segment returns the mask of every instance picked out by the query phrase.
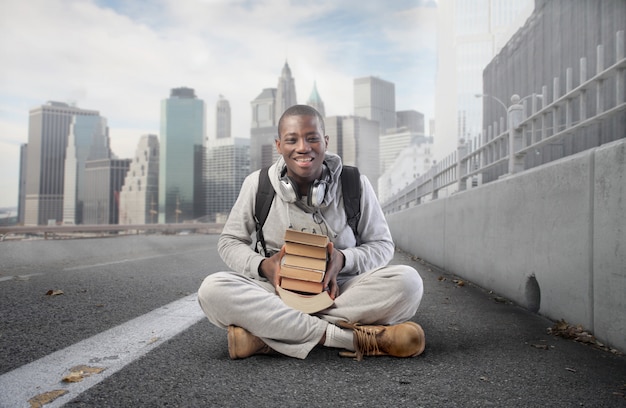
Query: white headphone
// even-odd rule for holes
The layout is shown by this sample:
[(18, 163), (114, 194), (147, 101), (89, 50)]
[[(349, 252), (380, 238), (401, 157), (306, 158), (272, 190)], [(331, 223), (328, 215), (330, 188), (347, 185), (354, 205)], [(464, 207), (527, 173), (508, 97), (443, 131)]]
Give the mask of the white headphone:
[[(328, 185), (332, 180), (330, 172), (324, 162), (320, 179), (315, 180), (309, 187), (307, 198), (307, 205), (315, 207), (320, 207), (324, 200)], [(302, 198), (297, 183), (287, 175), (287, 167), (285, 166), (281, 172), (280, 183), (280, 189), (286, 201), (290, 203), (298, 201)]]

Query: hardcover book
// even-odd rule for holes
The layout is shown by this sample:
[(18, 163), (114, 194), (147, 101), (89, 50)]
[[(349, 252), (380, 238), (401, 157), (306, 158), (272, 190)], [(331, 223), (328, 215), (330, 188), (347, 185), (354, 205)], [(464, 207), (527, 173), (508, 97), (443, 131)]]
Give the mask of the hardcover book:
[(310, 314), (318, 312), (328, 308), (335, 303), (328, 293), (325, 291), (316, 295), (304, 295), (282, 288), (278, 285), (277, 290), (278, 294), (285, 304), (304, 313)]
[(329, 241), (328, 237), (324, 235), (310, 233), (291, 229), (287, 229), (285, 232), (284, 241), (287, 242), (292, 242), (310, 245), (320, 247), (325, 247), (328, 245)]
[(282, 277), (286, 277), (296, 279), (315, 282), (322, 282), (325, 274), (323, 271), (315, 270), (304, 268), (294, 267), (283, 264), (281, 265), (280, 274)]
[(285, 277), (281, 277), (281, 282), (280, 286), (284, 289), (300, 292), (307, 294), (317, 294), (323, 291), (323, 282), (315, 282), (296, 279)]
[(300, 256), (292, 254), (286, 253), (283, 259), (283, 264), (288, 266), (295, 267), (303, 268), (325, 272), (326, 266), (326, 259), (322, 259)]
[(326, 245), (322, 247), (299, 243), (287, 241), (285, 243), (286, 253), (301, 256), (320, 259), (326, 259), (327, 255), (327, 250)]
[(323, 291), (323, 280), (327, 264), (327, 247), (329, 240), (327, 236), (287, 229), (285, 233), (285, 255), (282, 260), (280, 269), (281, 281), (276, 291), (286, 305), (306, 313), (315, 313), (331, 306), (334, 302), (327, 291)]

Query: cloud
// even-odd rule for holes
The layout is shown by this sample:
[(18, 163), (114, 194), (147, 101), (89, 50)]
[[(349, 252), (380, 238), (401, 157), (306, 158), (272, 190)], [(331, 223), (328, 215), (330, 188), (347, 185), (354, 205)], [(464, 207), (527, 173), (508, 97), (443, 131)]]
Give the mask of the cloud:
[[(98, 110), (108, 121), (113, 151), (120, 157), (132, 157), (140, 135), (148, 133), (159, 134), (161, 101), (169, 96), (170, 88), (190, 86), (207, 105), (207, 134), (213, 135), (215, 102), (222, 93), (231, 103), (234, 136), (249, 137), (250, 103), (264, 88), (276, 87), (283, 64), (288, 61), (295, 79), (299, 102), (306, 102), (315, 81), (329, 115), (347, 115), (353, 112), (352, 89), (354, 77), (373, 75), (395, 82), (399, 109), (415, 109), (428, 113), (433, 102), (423, 98), (431, 91), (417, 75), (432, 76), (435, 68), (427, 72), (417, 64), (420, 52), (433, 53), (433, 42), (424, 30), (434, 33), (431, 3), (425, 8), (417, 1), (377, 2), (348, 1), (240, 0), (159, 0), (143, 2), (70, 0), (4, 0), (0, 20), (0, 129), (0, 158), (14, 145), (27, 142), (28, 110), (52, 100), (76, 103), (79, 108)], [(13, 177), (19, 164), (1, 161), (0, 178)]]

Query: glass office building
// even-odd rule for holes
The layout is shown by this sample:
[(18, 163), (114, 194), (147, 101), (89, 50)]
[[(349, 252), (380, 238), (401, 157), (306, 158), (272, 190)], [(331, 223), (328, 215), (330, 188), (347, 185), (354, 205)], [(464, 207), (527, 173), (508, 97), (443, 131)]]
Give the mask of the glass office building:
[(362, 117), (379, 122), (380, 134), (384, 134), (387, 129), (396, 128), (395, 84), (391, 82), (375, 77), (370, 76), (368, 77), (358, 78), (354, 79), (354, 112), (355, 116)]
[(170, 97), (161, 102), (161, 117), (159, 175), (159, 197), (158, 201), (159, 223), (175, 223), (194, 219), (204, 215), (204, 191), (202, 179), (203, 142), (205, 134), (205, 102), (197, 98), (192, 88), (172, 88)]
[(105, 159), (89, 160), (85, 162), (85, 199), (83, 215), (84, 224), (98, 225), (105, 224), (118, 224), (119, 218), (119, 195), (131, 161), (130, 159), (114, 159), (109, 158)]
[(239, 194), (244, 179), (250, 172), (250, 139), (244, 138), (222, 138), (210, 141), (207, 149), (206, 172), (207, 187), (206, 196), (207, 207), (206, 212), (210, 221), (222, 222), (230, 212)]
[(60, 102), (50, 101), (45, 105), (32, 109), (29, 113), (29, 131), (27, 149), (25, 157), (26, 163), (24, 179), (24, 224), (29, 225), (43, 225), (61, 223), (63, 216), (63, 205), (65, 160), (68, 138), (72, 121), (75, 116), (90, 116), (99, 117), (99, 112), (91, 110), (85, 110)]
[(461, 139), (472, 140), (480, 136), (482, 131), (482, 108), (486, 102), (499, 111), (500, 115), (505, 116), (507, 100), (500, 102), (491, 97), (476, 97), (483, 94), (483, 70), (498, 51), (508, 40), (518, 27), (522, 25), (533, 10), (534, 0), (505, 1), (501, 0), (440, 0), (438, 4), (437, 39), (437, 63), (435, 109), (435, 120), (438, 131), (434, 140), (434, 157), (439, 161), (455, 151)]
[(85, 161), (110, 158), (111, 154), (107, 123), (106, 119), (100, 116), (87, 116), (77, 115), (73, 117), (68, 138), (65, 161), (63, 209), (63, 224), (75, 225), (83, 223), (83, 209), (85, 197)]

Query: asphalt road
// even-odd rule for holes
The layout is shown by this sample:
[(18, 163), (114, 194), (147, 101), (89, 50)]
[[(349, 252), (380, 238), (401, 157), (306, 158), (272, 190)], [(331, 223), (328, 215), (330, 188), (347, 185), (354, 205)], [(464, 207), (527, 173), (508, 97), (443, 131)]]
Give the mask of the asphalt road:
[[(202, 319), (67, 402), (67, 407), (236, 407), (295, 406), (495, 407), (626, 407), (626, 357), (546, 333), (554, 323), (469, 283), (459, 286), (457, 277), (425, 264), (407, 254), (397, 252), (393, 263), (409, 263), (421, 272), (426, 286), (421, 308), (413, 320), (423, 325), (428, 343), (424, 355), (409, 359), (371, 357), (359, 362), (339, 357), (334, 349), (317, 348), (304, 361), (281, 356), (259, 356), (231, 362), (228, 357), (226, 333)], [(217, 235), (160, 236), (162, 235), (70, 240), (0, 242), (0, 383), (17, 369), (84, 340), (194, 294), (205, 275), (225, 269), (215, 249)], [(63, 294), (45, 295), (59, 289)], [(10, 392), (7, 386), (0, 394)]]

